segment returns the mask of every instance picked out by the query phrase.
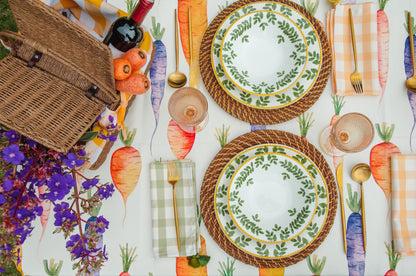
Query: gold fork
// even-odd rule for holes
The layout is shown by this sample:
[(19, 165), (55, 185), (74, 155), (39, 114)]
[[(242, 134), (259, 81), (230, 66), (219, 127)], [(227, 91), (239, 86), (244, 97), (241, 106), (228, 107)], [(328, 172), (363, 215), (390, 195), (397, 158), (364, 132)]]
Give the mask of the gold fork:
[(167, 172), (168, 182), (172, 185), (173, 191), (173, 200), (174, 212), (175, 224), (177, 240), (178, 251), (180, 252), (181, 251), (180, 242), (180, 236), (178, 220), (177, 209), (176, 199), (175, 186), (179, 179), (178, 173), (175, 162), (173, 161), (168, 161), (167, 164)]
[(360, 94), (363, 93), (363, 89), (362, 78), (361, 74), (357, 71), (358, 64), (357, 61), (356, 44), (354, 26), (352, 12), (350, 7), (349, 11), (350, 25), (352, 39), (353, 53), (354, 58), (355, 68), (354, 72), (350, 75), (351, 82), (355, 92)]

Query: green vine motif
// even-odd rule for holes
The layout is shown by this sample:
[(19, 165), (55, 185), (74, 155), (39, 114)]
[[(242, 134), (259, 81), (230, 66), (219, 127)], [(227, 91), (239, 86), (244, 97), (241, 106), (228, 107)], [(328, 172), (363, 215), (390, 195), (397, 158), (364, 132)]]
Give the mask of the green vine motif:
[(263, 244), (259, 242), (257, 242), (257, 247), (255, 248), (257, 252), (257, 254), (263, 256), (268, 257), (270, 253), (269, 254), (269, 250), (266, 248), (266, 244)]
[(217, 76), (221, 78), (221, 77), (225, 76), (225, 73), (223, 67), (222, 68), (221, 64), (218, 64), (215, 68), (217, 75)]
[(296, 22), (296, 25), (301, 29), (308, 29), (310, 26), (309, 22), (304, 18), (298, 18)]
[(296, 212), (296, 208), (293, 208), (293, 210), (290, 210), (289, 208), (288, 212), (290, 216), (292, 216), (296, 215), (297, 211)]
[(291, 240), (291, 242), (294, 244), (292, 245), (298, 248), (302, 248), (306, 246), (309, 242), (305, 237), (297, 236), (297, 237)]
[(212, 50), (215, 56), (219, 58), (220, 56), (221, 47), (219, 43), (214, 43), (213, 48), (213, 50)]
[(307, 158), (304, 156), (300, 154), (296, 154), (292, 156), (292, 157), (300, 163), (304, 165), (307, 161)]
[(290, 25), (289, 22), (285, 21), (278, 21), (277, 27), (289, 38), (290, 42), (294, 44), (298, 42), (301, 42), (301, 39), (298, 32), (296, 31), (295, 27)]
[(293, 86), (292, 90), (293, 88), (293, 93), (295, 97), (298, 97), (302, 95), (305, 91), (304, 85), (302, 85), (298, 82), (295, 82), (297, 83)]
[(241, 224), (241, 225), (245, 227), (245, 229), (256, 235), (263, 234), (264, 234), (264, 230), (260, 227), (254, 222), (244, 214), (240, 214), (242, 215), (237, 216), (237, 220), (238, 218)]
[(296, 45), (295, 43), (295, 48), (297, 52), (305, 52), (306, 54), (306, 45), (303, 43), (297, 43)]
[(235, 231), (237, 228), (233, 221), (234, 220), (231, 220), (225, 224), (224, 228), (226, 232), (231, 238), (234, 235)]
[(249, 42), (248, 35), (246, 35), (242, 37), (241, 40), (242, 43), (248, 43)]
[(224, 54), (222, 56), (222, 60), (227, 64), (229, 64), (227, 65), (233, 64), (233, 59), (234, 59), (232, 55)]
[(219, 214), (223, 216), (228, 215), (229, 215), (228, 205), (221, 202), (219, 202), (216, 204), (216, 208)]
[(276, 244), (273, 254), (276, 257), (282, 256), (287, 254), (286, 253), (288, 249), (285, 242), (284, 242), (280, 244)]
[(277, 20), (277, 18), (276, 14), (272, 12), (268, 12), (266, 15), (267, 22), (273, 24), (271, 25), (275, 25)]
[(300, 66), (306, 63), (306, 56), (301, 56), (295, 60), (295, 66)]
[(287, 74), (285, 74), (283, 78), (276, 82), (276, 88), (279, 89), (283, 88), (284, 87), (293, 82), (293, 78), (294, 79), (297, 77), (298, 73), (298, 67), (294, 67), (296, 68), (292, 68)]
[(325, 187), (321, 186), (316, 187), (319, 189), (317, 189), (318, 191), (318, 197), (321, 198), (325, 199), (327, 197), (327, 193)]
[(322, 216), (325, 215), (327, 208), (327, 204), (325, 203), (321, 203), (317, 205), (316, 213), (318, 216)]
[(252, 28), (253, 24), (251, 16), (248, 20), (245, 20), (238, 24), (235, 29), (234, 28), (230, 34), (230, 37), (231, 41), (235, 41), (243, 34), (248, 30)]
[(241, 17), (239, 12), (237, 11), (233, 13), (230, 17), (230, 25), (232, 24)]
[(249, 156), (243, 154), (243, 155), (240, 156), (235, 159), (235, 162), (239, 165), (243, 164), (246, 160), (247, 161), (248, 158), (249, 160)]
[(319, 230), (318, 224), (316, 222), (314, 223), (309, 224), (307, 228), (306, 229), (308, 233), (308, 234), (311, 238), (315, 238)]
[(272, 152), (275, 153), (279, 153), (285, 155), (286, 155), (286, 153), (285, 149), (280, 147), (275, 146), (272, 148)]
[(277, 236), (274, 231), (272, 231), (266, 230), (266, 231), (265, 235), (268, 241), (272, 241), (273, 242), (277, 241)]
[(285, 43), (285, 39), (283, 35), (277, 35), (277, 40), (278, 44)]
[(269, 152), (269, 147), (265, 146), (264, 147), (260, 147), (256, 149), (255, 154), (255, 155), (259, 155), (264, 154)]
[(225, 41), (227, 42), (224, 42), (222, 50), (225, 51), (231, 51), (234, 44), (229, 41)]
[(275, 3), (266, 3), (264, 7), (262, 8), (265, 10), (271, 11), (275, 11), (277, 8), (277, 4)]
[(260, 13), (256, 13), (253, 17), (253, 22), (255, 25), (262, 22), (264, 16), (262, 12), (258, 12)]
[(226, 178), (228, 179), (232, 177), (234, 175), (235, 171), (235, 167), (232, 165), (228, 165), (230, 166), (227, 166), (225, 173)]
[(318, 65), (320, 64), (320, 54), (318, 52), (314, 51), (308, 53), (309, 59), (313, 64)]
[(289, 223), (289, 226), (292, 233), (294, 233), (295, 230), (297, 230), (302, 227), (302, 226), (306, 221), (306, 220), (309, 216), (311, 212), (309, 209), (309, 205), (305, 205), (307, 206), (302, 207), (301, 211), (298, 213), (295, 219)]
[(242, 247), (244, 247), (248, 246), (252, 239), (248, 237), (247, 237), (244, 235), (241, 236), (236, 238), (235, 241), (236, 244)]
[[(233, 76), (241, 85), (246, 86), (251, 86), (250, 82), (248, 81), (244, 75), (240, 73), (238, 69), (234, 66), (228, 66), (230, 72)], [(227, 63), (229, 63), (228, 60), (223, 60)], [(224, 54), (223, 57), (224, 59)]]
[(276, 89), (274, 85), (270, 85), (265, 88), (265, 93), (268, 94), (273, 93)]
[(315, 43), (316, 41), (317, 43), (317, 38), (315, 33), (312, 29), (312, 31), (309, 31), (307, 36), (306, 37), (306, 41), (309, 47), (309, 45), (314, 45)]
[(277, 77), (279, 78), (285, 75), (285, 70), (280, 71), (282, 72), (276, 72)]
[(239, 205), (241, 204), (242, 206), (242, 202), (245, 202), (243, 201), (239, 198), (235, 200), (239, 201), (238, 202), (237, 205), (232, 204), (231, 206), (230, 204), (231, 212), (234, 214), (238, 215), (243, 211), (241, 210)]
[(227, 80), (223, 80), (222, 83), (225, 88), (230, 91), (235, 89), (235, 86), (230, 80), (226, 79)]
[(217, 198), (226, 198), (228, 193), (228, 186), (224, 185), (220, 185), (217, 190)]
[(264, 107), (268, 105), (270, 102), (270, 96), (260, 96), (260, 97), (256, 102), (256, 106), (260, 107)]
[(290, 179), (290, 175), (287, 173), (282, 173), (283, 179), (283, 180), (287, 180)]
[(289, 238), (290, 234), (290, 230), (287, 226), (285, 229), (281, 230), (280, 234), (280, 238), (281, 240), (285, 240)]
[(252, 173), (253, 173), (255, 168), (254, 167), (253, 163), (249, 164), (251, 165), (246, 166), (243, 170), (235, 180), (234, 182), (236, 186), (235, 188), (236, 190), (241, 188), (241, 187), (246, 181), (250, 175)]
[(256, 8), (252, 6), (246, 6), (242, 8), (243, 13), (246, 14), (250, 13), (257, 10), (256, 9)]
[(306, 73), (302, 75), (302, 78), (304, 78), (308, 80), (314, 79), (316, 75), (318, 72), (318, 70), (314, 68), (310, 69), (309, 71), (309, 69), (304, 72)]
[(314, 165), (311, 164), (307, 166), (307, 169), (313, 178), (315, 179), (318, 173), (318, 172)]
[(252, 102), (251, 94), (248, 93), (243, 91), (243, 92), (240, 93), (240, 98), (242, 101), (248, 103), (246, 104), (251, 104)]
[(287, 160), (283, 161), (281, 161), (279, 162), (281, 166), (294, 176), (297, 180), (301, 180), (306, 178), (308, 176), (305, 176), (301, 168), (300, 168), (296, 165), (295, 165), (291, 162)]
[(278, 159), (276, 155), (267, 155), (267, 159), (270, 164), (272, 164), (277, 165), (278, 161)]
[(225, 28), (223, 29), (221, 29), (217, 32), (216, 37), (217, 40), (221, 41), (223, 40), (225, 35), (227, 31), (227, 29)]
[(292, 9), (289, 8), (289, 7), (282, 5), (280, 9), (280, 12), (286, 16), (288, 17), (292, 16)]

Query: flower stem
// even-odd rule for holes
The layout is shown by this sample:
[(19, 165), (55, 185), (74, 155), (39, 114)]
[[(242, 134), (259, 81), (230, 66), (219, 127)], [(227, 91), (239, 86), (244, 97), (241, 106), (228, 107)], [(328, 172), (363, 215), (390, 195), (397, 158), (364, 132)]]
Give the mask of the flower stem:
[[(85, 241), (84, 241), (82, 228), (81, 221), (81, 215), (79, 201), (78, 193), (79, 195), (77, 182), (74, 187), (75, 197), (75, 205), (77, 213), (77, 218), (79, 229), (80, 235), (82, 242), (84, 248), (86, 248)], [(73, 178), (76, 179), (76, 176), (74, 170), (73, 173)]]

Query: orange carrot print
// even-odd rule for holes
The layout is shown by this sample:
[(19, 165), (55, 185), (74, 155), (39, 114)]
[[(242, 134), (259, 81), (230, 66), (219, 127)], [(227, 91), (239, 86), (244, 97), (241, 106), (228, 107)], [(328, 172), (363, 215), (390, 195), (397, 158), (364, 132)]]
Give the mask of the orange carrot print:
[(169, 143), (171, 150), (177, 159), (184, 159), (191, 150), (193, 146), (195, 139), (195, 133), (190, 133), (186, 132), (181, 128), (179, 126), (175, 121), (171, 120), (169, 123), (167, 133)]
[[(201, 77), (199, 67), (199, 58), (200, 44), (207, 27), (207, 0), (178, 0), (178, 18), (181, 42), (183, 51), (186, 59), (190, 67), (190, 86), (193, 87), (199, 88)], [(188, 15), (189, 7), (191, 11), (192, 35), (192, 62), (190, 59), (189, 31), (188, 24), (189, 24)]]
[(390, 197), (391, 191), (391, 177), (390, 173), (391, 165), (391, 155), (400, 153), (400, 150), (397, 146), (390, 142), (394, 131), (394, 124), (391, 125), (391, 127), (387, 127), (386, 123), (383, 123), (381, 129), (379, 124), (376, 124), (376, 127), (378, 134), (383, 141), (383, 142), (376, 145), (371, 149), (370, 154), (370, 166), (373, 177), (377, 184), (383, 191), (388, 202)]
[(184, 257), (176, 257), (176, 276), (207, 276), (207, 266), (206, 266), (209, 261), (210, 257), (207, 255), (206, 242), (201, 234), (200, 239), (201, 249), (198, 254), (194, 256)]
[(134, 128), (133, 133), (129, 132), (127, 133), (127, 137), (125, 140), (123, 136), (120, 131), (120, 138), (125, 146), (118, 149), (112, 154), (110, 168), (111, 176), (115, 186), (122, 196), (124, 202), (125, 212), (123, 222), (124, 223), (126, 217), (127, 207), (126, 203), (128, 198), (135, 188), (138, 182), (140, 176), (142, 165), (141, 156), (138, 150), (131, 146), (136, 132)]
[(279, 267), (281, 268), (259, 268), (259, 276), (284, 276), (284, 271), (285, 271), (284, 267)]

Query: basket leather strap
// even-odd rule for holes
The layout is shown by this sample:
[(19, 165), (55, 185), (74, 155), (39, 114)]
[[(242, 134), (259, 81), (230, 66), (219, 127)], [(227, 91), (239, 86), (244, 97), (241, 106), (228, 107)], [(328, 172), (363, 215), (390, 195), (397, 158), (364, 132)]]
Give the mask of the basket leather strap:
[[(4, 30), (0, 32), (0, 39), (5, 46), (9, 47), (13, 47), (14, 40), (22, 40), (22, 36), (15, 32), (7, 30)], [(11, 38), (13, 39), (10, 39)]]

